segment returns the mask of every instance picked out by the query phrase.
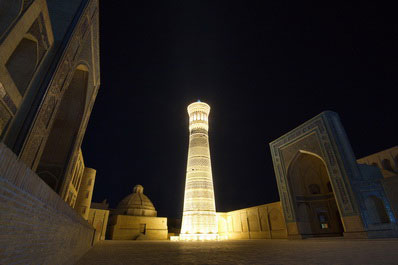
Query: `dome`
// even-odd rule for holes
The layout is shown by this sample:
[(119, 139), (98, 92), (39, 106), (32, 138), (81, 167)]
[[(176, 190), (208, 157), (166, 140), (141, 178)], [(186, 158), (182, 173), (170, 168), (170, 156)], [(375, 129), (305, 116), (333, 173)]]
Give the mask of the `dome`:
[(143, 194), (143, 185), (135, 185), (133, 191), (133, 193), (124, 198), (118, 205), (115, 213), (122, 215), (145, 216), (157, 216), (157, 212), (153, 204), (147, 196)]

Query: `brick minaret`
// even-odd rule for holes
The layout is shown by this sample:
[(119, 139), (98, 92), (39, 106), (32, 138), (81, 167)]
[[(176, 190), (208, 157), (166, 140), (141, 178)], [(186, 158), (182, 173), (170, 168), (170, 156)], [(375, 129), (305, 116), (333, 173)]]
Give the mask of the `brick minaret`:
[(190, 135), (188, 156), (183, 213), (181, 233), (180, 240), (213, 240), (218, 239), (218, 230), (215, 203), (212, 175), (208, 131), (208, 118), (210, 110), (210, 105), (199, 101), (188, 105), (189, 123), (189, 129)]

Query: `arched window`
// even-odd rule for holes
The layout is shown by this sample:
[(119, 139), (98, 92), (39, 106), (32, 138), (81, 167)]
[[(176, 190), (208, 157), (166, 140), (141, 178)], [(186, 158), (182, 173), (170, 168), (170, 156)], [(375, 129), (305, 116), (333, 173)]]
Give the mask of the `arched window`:
[(308, 187), (309, 193), (312, 194), (320, 194), (320, 189), (319, 185), (315, 184), (310, 184)]
[(386, 159), (383, 159), (382, 161), (382, 165), (383, 169), (391, 171), (393, 171), (393, 168), (392, 168), (390, 160)]
[(368, 213), (369, 219), (369, 223), (372, 224), (379, 224), (390, 223), (390, 220), (386, 211), (384, 204), (382, 200), (376, 196), (373, 195), (366, 198), (365, 203)]
[(38, 60), (38, 43), (35, 41), (27, 38), (23, 38), (18, 45), (6, 63), (6, 67), (12, 78), (21, 95), (23, 96), (30, 81), (35, 71)]

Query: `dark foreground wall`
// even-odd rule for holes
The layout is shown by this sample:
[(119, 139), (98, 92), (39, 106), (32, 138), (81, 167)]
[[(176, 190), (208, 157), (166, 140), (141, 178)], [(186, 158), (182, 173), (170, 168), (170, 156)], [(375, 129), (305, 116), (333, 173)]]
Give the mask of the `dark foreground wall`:
[(91, 246), (94, 230), (90, 225), (71, 208), (29, 168), (17, 160), (17, 158), (4, 144), (0, 143), (0, 264), (49, 264), (53, 265), (74, 264)]

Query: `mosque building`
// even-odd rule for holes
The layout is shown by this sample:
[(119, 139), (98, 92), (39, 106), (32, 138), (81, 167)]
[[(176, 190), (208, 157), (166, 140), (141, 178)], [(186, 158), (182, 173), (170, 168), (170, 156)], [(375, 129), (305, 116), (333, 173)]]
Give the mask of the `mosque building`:
[(398, 228), (397, 224), (398, 212), (398, 146), (370, 155), (360, 159), (356, 159), (337, 112), (325, 111), (270, 143), (270, 148), (273, 160), (278, 189), (281, 201), (248, 208), (225, 213), (217, 213), (218, 221), (218, 233), (230, 239), (253, 239), (258, 238), (269, 239), (278, 238), (301, 239), (310, 237), (335, 236), (343, 236), (347, 238), (375, 238), (398, 237)]
[[(303, 238), (317, 236), (343, 235), (350, 238), (398, 237), (396, 208), (398, 207), (396, 194), (398, 190), (396, 157), (398, 152), (396, 147), (373, 155), (357, 161), (337, 112), (325, 111), (270, 143), (270, 149), (273, 161), (277, 183), (287, 230), (288, 238)], [(372, 163), (377, 160), (378, 164), (366, 164), (366, 160)], [(389, 162), (384, 162), (387, 156)]]
[(1, 0), (0, 5), (0, 184), (1, 232), (4, 240), (0, 242), (0, 264), (73, 264), (97, 242), (101, 237), (97, 229), (88, 221), (96, 171), (85, 165), (81, 145), (100, 84), (99, 45), (99, 11), (98, 0), (70, 0), (66, 1), (48, 0)]
[[(320, 114), (272, 142), (270, 144), (281, 201), (261, 205), (227, 212), (216, 212), (212, 180), (208, 134), (208, 126), (210, 106), (202, 101), (190, 104), (188, 110), (190, 126), (190, 140), (188, 154), (187, 173), (181, 231), (179, 236), (168, 235), (171, 240), (264, 239), (301, 239), (310, 237), (333, 236), (343, 236), (349, 238), (366, 238), (397, 237), (398, 189), (398, 146), (356, 160), (338, 115), (333, 112), (327, 111)], [(167, 218), (156, 217), (156, 211), (150, 200), (144, 195), (142, 186), (136, 185), (134, 192), (121, 201), (116, 209), (112, 211), (107, 234), (109, 239), (168, 239)], [(209, 239), (208, 234), (214, 236)]]
[(115, 240), (162, 240), (167, 239), (168, 234), (167, 223), (167, 218), (163, 217), (157, 217), (157, 212), (152, 202), (143, 192), (144, 188), (140, 185), (135, 185), (132, 193), (124, 198), (118, 205), (116, 209), (111, 211), (111, 215), (108, 224), (108, 238)]
[[(347, 136), (337, 113), (325, 111), (274, 141), (270, 143), (270, 147), (281, 201), (224, 213), (217, 213), (217, 228), (213, 232), (224, 239), (285, 238), (291, 239), (326, 236), (343, 236), (349, 238), (398, 237), (397, 215), (398, 203), (398, 147), (394, 147), (364, 158), (356, 160)], [(196, 143), (192, 135), (198, 127), (207, 138), (209, 106), (201, 101), (188, 106), (191, 135), (188, 156), (187, 178), (184, 203), (184, 211), (180, 239), (194, 226), (187, 224), (187, 219), (199, 227), (209, 227), (214, 223), (202, 217), (203, 213), (211, 213), (215, 207), (202, 208), (209, 202), (214, 203), (214, 194), (211, 176), (210, 154), (207, 140)], [(196, 236), (196, 240), (209, 240), (205, 236), (208, 230), (199, 232), (203, 237)], [(202, 159), (206, 158), (207, 163), (192, 161), (197, 156)], [(200, 180), (200, 186), (190, 179), (192, 174), (196, 174), (194, 181)], [(203, 185), (205, 179), (211, 184)], [(201, 114), (202, 104), (205, 111)], [(178, 240), (175, 236), (171, 240)], [(196, 216), (197, 220), (191, 221)], [(193, 239), (191, 234), (189, 240)]]

